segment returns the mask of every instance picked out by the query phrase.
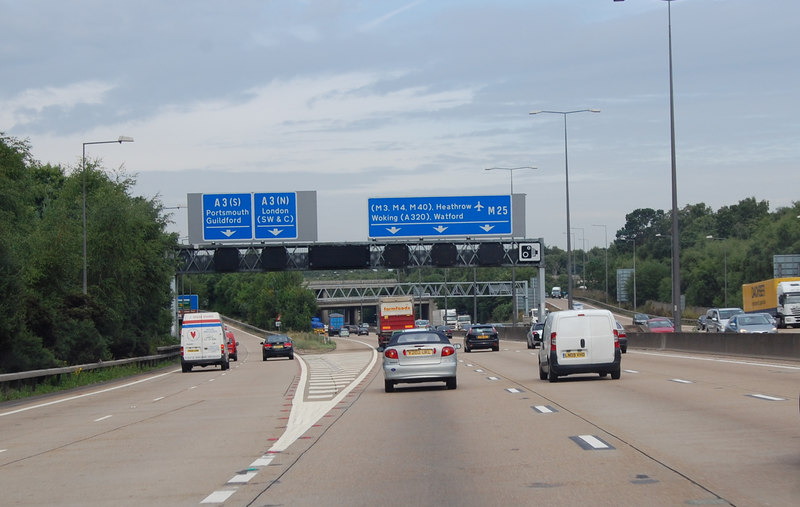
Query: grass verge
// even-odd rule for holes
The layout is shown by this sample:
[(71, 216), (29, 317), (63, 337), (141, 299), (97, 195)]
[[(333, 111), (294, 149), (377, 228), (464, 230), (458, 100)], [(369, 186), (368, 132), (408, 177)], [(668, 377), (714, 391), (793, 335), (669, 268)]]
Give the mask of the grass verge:
[(330, 352), (336, 349), (336, 344), (333, 340), (326, 336), (311, 332), (291, 332), (289, 334), (294, 343), (294, 348), (300, 353), (307, 353), (314, 354)]
[(18, 388), (3, 388), (0, 392), (0, 402), (8, 401), (57, 392), (132, 376), (178, 364), (180, 358), (170, 358), (151, 365), (140, 365), (134, 364), (89, 370), (79, 370), (74, 373), (48, 377), (38, 384), (23, 385)]

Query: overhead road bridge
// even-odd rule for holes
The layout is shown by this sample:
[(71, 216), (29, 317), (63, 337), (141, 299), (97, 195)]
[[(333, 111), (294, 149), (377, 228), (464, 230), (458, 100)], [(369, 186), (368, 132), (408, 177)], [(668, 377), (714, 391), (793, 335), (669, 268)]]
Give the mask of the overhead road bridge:
[(495, 239), (431, 240), (421, 238), (417, 241), (379, 241), (344, 243), (270, 243), (233, 245), (228, 243), (178, 246), (175, 252), (177, 263), (176, 274), (206, 274), (211, 273), (367, 269), (391, 269), (411, 267), (494, 267), (499, 266), (514, 267), (519, 266), (536, 267), (543, 271), (543, 252), (541, 239), (517, 239), (499, 238)]

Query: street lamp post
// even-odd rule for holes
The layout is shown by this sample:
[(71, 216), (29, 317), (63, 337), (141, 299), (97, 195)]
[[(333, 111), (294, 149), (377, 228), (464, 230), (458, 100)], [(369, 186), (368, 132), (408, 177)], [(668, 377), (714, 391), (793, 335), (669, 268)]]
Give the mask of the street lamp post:
[[(728, 294), (727, 273), (727, 244), (723, 242), (724, 262), (724, 305), (727, 309), (728, 305), (727, 298)], [(711, 235), (707, 235), (705, 239), (713, 240), (717, 240), (725, 242), (726, 238), (718, 238)]]
[(82, 280), (83, 294), (86, 295), (88, 291), (87, 276), (87, 215), (86, 202), (87, 198), (86, 191), (86, 145), (107, 144), (129, 142), (134, 142), (133, 137), (123, 136), (119, 136), (117, 140), (111, 141), (104, 141), (86, 142), (82, 143), (82, 160), (81, 164), (82, 168), (82, 198), (83, 202), (82, 206), (83, 210), (83, 261)]
[(605, 248), (604, 246), (605, 256), (605, 302), (608, 303), (608, 249), (607, 230), (607, 226), (603, 224), (594, 224), (591, 226), (598, 227), (604, 227)]
[(679, 331), (681, 327), (680, 275), (680, 243), (678, 214), (677, 193), (676, 153), (673, 72), (672, 44), (671, 27), (671, 0), (666, 0), (668, 7), (668, 44), (669, 66), (670, 124), (671, 167), (672, 215), (672, 257), (673, 261), (672, 278), (672, 293), (673, 319)]
[(528, 114), (533, 115), (545, 113), (550, 114), (559, 114), (563, 116), (564, 122), (565, 167), (566, 206), (566, 228), (568, 232), (567, 237), (567, 255), (568, 289), (568, 308), (572, 310), (573, 304), (573, 287), (571, 259), (571, 244), (569, 231), (571, 230), (570, 219), (569, 196), (568, 156), (567, 131), (567, 115), (577, 113), (586, 112), (599, 113), (600, 109), (580, 109), (582, 110), (560, 111), (556, 111), (542, 110), (532, 111)]
[[(516, 263), (512, 263), (512, 285), (511, 289), (512, 297), (512, 326), (516, 328), (517, 322), (517, 314), (518, 312), (516, 294), (516, 282), (515, 269)], [(507, 168), (497, 167), (485, 168), (486, 171), (497, 170), (504, 170), (509, 172), (510, 176), (510, 195), (513, 207), (513, 175), (514, 171), (523, 169), (534, 170), (538, 168), (530, 166), (524, 166), (522, 167)], [(513, 223), (512, 226), (512, 243), (514, 239), (514, 234)], [(477, 319), (477, 315), (473, 318)]]
[(585, 240), (585, 228), (574, 227), (573, 229), (581, 231), (582, 235), (582, 253), (583, 251), (582, 260), (582, 285), (585, 286), (586, 284), (586, 263)]

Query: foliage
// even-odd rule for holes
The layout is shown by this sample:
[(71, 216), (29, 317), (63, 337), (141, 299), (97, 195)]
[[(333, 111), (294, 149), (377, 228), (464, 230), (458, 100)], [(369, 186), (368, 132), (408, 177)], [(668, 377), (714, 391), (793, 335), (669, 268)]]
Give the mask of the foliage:
[[(68, 174), (60, 166), (42, 165), (33, 159), (29, 144), (0, 134), (0, 290), (4, 296), (0, 302), (0, 346), (4, 352), (0, 361), (0, 371), (10, 372), (150, 354), (167, 339), (170, 328), (170, 284), (175, 266), (167, 254), (176, 245), (176, 236), (165, 232), (166, 224), (159, 201), (130, 196), (130, 191), (135, 181), (120, 170), (111, 176), (94, 162), (88, 162), (83, 170)], [(84, 180), (86, 192), (87, 294), (83, 294), (83, 212)]]

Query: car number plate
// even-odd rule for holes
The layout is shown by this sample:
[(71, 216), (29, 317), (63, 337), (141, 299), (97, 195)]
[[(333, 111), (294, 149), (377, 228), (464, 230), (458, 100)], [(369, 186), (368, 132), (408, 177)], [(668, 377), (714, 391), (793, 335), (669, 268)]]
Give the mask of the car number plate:
[(489, 335), (485, 335), (486, 334), (482, 335), (478, 335), (478, 338), (481, 339), (488, 339), (489, 337)]
[(586, 352), (584, 351), (580, 351), (576, 352), (564, 352), (563, 355), (564, 358), (582, 358), (586, 357)]
[(273, 349), (274, 348), (277, 349), (281, 349), (285, 346), (281, 345), (274, 345)]
[(195, 353), (200, 352), (200, 349), (198, 348), (189, 348), (188, 347), (187, 352), (191, 353)]
[(411, 356), (415, 356), (432, 355), (434, 350), (427, 348), (423, 349), (409, 349), (406, 351), (406, 355)]

